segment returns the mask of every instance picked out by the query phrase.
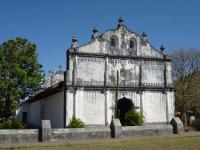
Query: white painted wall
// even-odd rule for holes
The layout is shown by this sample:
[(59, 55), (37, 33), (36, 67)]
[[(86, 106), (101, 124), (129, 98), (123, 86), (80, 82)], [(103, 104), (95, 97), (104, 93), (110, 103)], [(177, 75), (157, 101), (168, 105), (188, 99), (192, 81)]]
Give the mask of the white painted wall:
[(167, 93), (168, 108), (168, 116), (170, 122), (173, 117), (174, 117), (175, 105), (174, 92), (170, 91), (168, 92)]
[(51, 122), (51, 127), (53, 128), (57, 128), (64, 127), (63, 118), (64, 118), (63, 114), (64, 114), (63, 110), (64, 112), (64, 101), (63, 96), (64, 96), (63, 92), (59, 92), (51, 96), (49, 96), (39, 101), (41, 101), (41, 118), (45, 120), (50, 120)]
[(142, 98), (143, 102), (143, 112), (146, 122), (146, 123), (161, 122), (166, 122), (166, 100), (165, 95), (161, 92), (143, 92)]
[[(63, 109), (64, 105), (63, 96), (63, 92), (59, 92), (51, 96), (49, 96), (45, 98), (34, 102), (28, 103), (23, 104), (23, 105), (18, 112), (16, 116), (16, 118), (22, 120), (22, 116), (23, 112), (27, 112), (27, 119), (28, 123), (32, 125), (37, 127), (41, 126), (41, 120), (43, 119), (47, 119), (51, 121), (51, 124), (52, 128), (58, 128), (63, 127)], [(43, 109), (45, 110), (42, 110)]]
[(30, 120), (29, 121), (30, 117), (30, 113), (28, 113), (30, 110), (30, 103), (24, 103), (21, 108), (20, 107), (18, 111), (17, 109), (16, 116), (15, 115), (16, 119), (22, 120), (22, 118), (23, 112), (27, 112), (27, 117), (28, 121), (27, 119), (28, 123)]
[[(109, 59), (109, 61), (107, 69), (108, 69), (107, 74), (107, 84), (111, 84), (111, 85), (115, 84), (116, 86), (117, 72), (118, 70), (119, 72), (119, 84), (131, 85), (138, 84), (139, 82), (139, 62), (137, 61), (132, 60), (128, 59), (124, 60), (116, 59)], [(125, 74), (127, 75), (124, 75)]]
[(104, 79), (105, 61), (104, 59), (100, 58), (92, 58), (78, 57), (77, 62), (77, 81), (81, 81), (88, 82), (89, 85), (91, 81), (92, 82), (96, 82), (98, 84), (99, 82), (103, 84)]
[(28, 119), (29, 123), (35, 126), (40, 126), (41, 125), (40, 112), (40, 101), (37, 101), (30, 103), (30, 109), (28, 113), (29, 114), (30, 114), (28, 117)]
[[(105, 95), (99, 91), (93, 91), (83, 90), (79, 89), (76, 93), (75, 113), (75, 115), (76, 117), (81, 119), (85, 124), (90, 125), (101, 125), (105, 124)], [(73, 115), (73, 93), (68, 92), (70, 93), (66, 94), (68, 95), (67, 100), (67, 126), (69, 122)]]
[(152, 61), (142, 61), (142, 84), (148, 84), (146, 85), (153, 83), (160, 84), (164, 85), (164, 63), (160, 62)]

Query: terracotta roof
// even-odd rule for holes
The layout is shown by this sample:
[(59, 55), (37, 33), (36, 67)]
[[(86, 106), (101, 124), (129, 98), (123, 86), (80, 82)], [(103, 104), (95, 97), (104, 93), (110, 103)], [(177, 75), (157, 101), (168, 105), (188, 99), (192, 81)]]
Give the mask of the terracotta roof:
[(63, 91), (63, 89), (64, 81), (61, 81), (49, 87), (37, 94), (32, 97), (29, 98), (26, 102), (26, 103), (31, 102), (37, 101), (41, 99), (52, 95), (58, 92)]

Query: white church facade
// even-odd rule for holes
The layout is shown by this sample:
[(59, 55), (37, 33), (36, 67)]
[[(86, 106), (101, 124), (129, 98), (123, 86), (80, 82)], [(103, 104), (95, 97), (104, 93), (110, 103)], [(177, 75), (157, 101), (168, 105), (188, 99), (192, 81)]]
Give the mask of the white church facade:
[(53, 85), (45, 89), (24, 103), (17, 116), (18, 118), (22, 118), (29, 123), (36, 126), (40, 126), (41, 119), (47, 119), (51, 121), (52, 127), (56, 128), (67, 127), (68, 124), (72, 116), (79, 118), (87, 125), (109, 125), (115, 114), (115, 107), (118, 110), (120, 119), (123, 125), (123, 119), (124, 115), (128, 110), (131, 101), (137, 111), (144, 115), (145, 119), (145, 123), (169, 123), (174, 115), (174, 92), (171, 65), (171, 60), (164, 52), (164, 48), (162, 45), (159, 51), (154, 48), (149, 42), (145, 33), (141, 36), (136, 33), (131, 31), (126, 27), (122, 18), (119, 18), (117, 29), (112, 29), (108, 30), (102, 34), (98, 36), (98, 30), (94, 28), (92, 37), (90, 42), (82, 46), (78, 47), (76, 37), (73, 38), (71, 48), (67, 50), (67, 54), (66, 70), (64, 76), (64, 81), (60, 81)]

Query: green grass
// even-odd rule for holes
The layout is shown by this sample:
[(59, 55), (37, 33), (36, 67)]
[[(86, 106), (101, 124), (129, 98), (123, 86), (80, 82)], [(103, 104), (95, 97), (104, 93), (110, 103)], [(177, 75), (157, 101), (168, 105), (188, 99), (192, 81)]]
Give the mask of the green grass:
[(131, 139), (132, 138), (126, 139), (119, 139), (115, 140), (111, 139), (105, 140), (107, 139), (101, 140), (89, 141), (77, 144), (58, 145), (52, 146), (42, 146), (24, 147), (18, 148), (16, 149), (23, 150), (73, 150), (119, 150), (169, 150), (199, 150), (200, 148), (200, 138), (199, 136), (195, 136), (193, 137), (169, 137), (161, 138), (155, 137), (157, 138), (153, 138), (135, 139), (137, 138)]

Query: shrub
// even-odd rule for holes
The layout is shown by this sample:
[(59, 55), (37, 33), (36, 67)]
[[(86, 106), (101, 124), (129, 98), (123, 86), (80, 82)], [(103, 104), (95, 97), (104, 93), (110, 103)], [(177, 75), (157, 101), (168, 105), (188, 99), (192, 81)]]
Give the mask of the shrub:
[(71, 120), (70, 118), (69, 126), (67, 127), (72, 128), (84, 128), (85, 126), (85, 124), (78, 118), (74, 117), (73, 116)]
[(11, 128), (14, 129), (21, 129), (25, 128), (25, 123), (23, 121), (14, 119), (11, 121)]
[(137, 112), (136, 111), (135, 109), (132, 109), (125, 114), (124, 122), (125, 120), (125, 125), (128, 126), (132, 126), (143, 125), (144, 121), (144, 116)]
[(6, 120), (8, 121), (2, 121), (0, 124), (0, 129), (10, 129), (11, 128), (11, 124), (10, 120)]
[(1, 122), (0, 123), (0, 129), (21, 129), (25, 128), (25, 123), (23, 121), (14, 119), (10, 119), (12, 120), (5, 120)]

